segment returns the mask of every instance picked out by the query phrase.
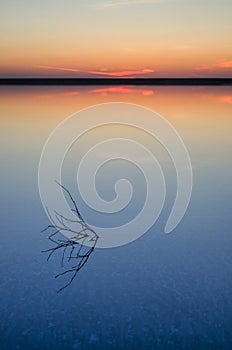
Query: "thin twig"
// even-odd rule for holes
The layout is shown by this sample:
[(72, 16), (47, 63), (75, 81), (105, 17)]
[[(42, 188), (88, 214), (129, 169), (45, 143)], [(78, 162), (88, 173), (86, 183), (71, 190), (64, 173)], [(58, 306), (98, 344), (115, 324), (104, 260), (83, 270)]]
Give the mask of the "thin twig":
[[(77, 220), (70, 219), (55, 211), (54, 214), (55, 219), (51, 216), (50, 210), (46, 208), (51, 224), (41, 231), (46, 232), (50, 230), (54, 231), (47, 238), (56, 245), (42, 252), (48, 252), (47, 262), (57, 250), (62, 252), (61, 259), (61, 267), (67, 266), (72, 261), (77, 261), (76, 265), (66, 268), (66, 270), (56, 275), (55, 278), (70, 274), (72, 275), (70, 279), (63, 287), (58, 290), (58, 293), (68, 287), (73, 281), (78, 273), (87, 262), (90, 256), (93, 252), (96, 246), (99, 237), (95, 231), (90, 226), (86, 224), (78, 208), (76, 203), (69, 190), (68, 190), (62, 185), (56, 181), (59, 186), (63, 189), (74, 207), (73, 211), (77, 217)], [(85, 244), (86, 240), (93, 243), (90, 247), (86, 247)], [(71, 238), (65, 238), (64, 234), (72, 234)], [(62, 239), (58, 237), (61, 233), (63, 235)], [(77, 228), (73, 228), (76, 224)]]

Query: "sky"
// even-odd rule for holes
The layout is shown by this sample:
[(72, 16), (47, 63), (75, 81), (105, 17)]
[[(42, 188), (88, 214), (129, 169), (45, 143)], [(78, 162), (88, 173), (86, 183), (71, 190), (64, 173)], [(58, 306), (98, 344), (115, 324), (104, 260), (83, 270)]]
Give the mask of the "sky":
[(220, 77), (232, 77), (232, 0), (226, 0), (87, 0), (36, 0), (0, 0), (0, 77), (51, 77), (55, 76), (68, 77)]

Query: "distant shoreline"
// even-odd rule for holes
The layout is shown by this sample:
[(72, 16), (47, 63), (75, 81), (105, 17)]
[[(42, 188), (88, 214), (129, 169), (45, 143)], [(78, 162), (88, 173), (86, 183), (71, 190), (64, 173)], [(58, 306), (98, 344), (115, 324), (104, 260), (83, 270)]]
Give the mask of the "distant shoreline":
[(79, 86), (98, 85), (135, 85), (166, 86), (232, 86), (232, 78), (0, 78), (0, 85), (19, 85), (30, 86), (34, 85), (36, 86), (41, 85), (56, 86), (75, 85)]

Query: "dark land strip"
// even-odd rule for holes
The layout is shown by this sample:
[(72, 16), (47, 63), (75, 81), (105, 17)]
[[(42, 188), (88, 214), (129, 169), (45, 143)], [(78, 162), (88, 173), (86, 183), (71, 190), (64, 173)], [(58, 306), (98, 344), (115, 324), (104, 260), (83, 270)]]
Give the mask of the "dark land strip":
[(12, 85), (33, 86), (31, 85), (40, 86), (38, 85), (45, 86), (66, 86), (64, 85), (71, 86), (75, 85), (77, 86), (100, 85), (127, 85), (142, 86), (140, 85), (149, 86), (232, 86), (232, 78), (0, 78), (0, 85)]

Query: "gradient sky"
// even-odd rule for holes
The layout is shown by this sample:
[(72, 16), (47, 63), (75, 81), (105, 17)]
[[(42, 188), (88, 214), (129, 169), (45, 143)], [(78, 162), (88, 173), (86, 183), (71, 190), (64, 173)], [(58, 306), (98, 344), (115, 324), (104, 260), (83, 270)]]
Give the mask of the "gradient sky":
[(215, 76), (222, 77), (232, 77), (232, 0), (114, 0), (110, 1), (102, 0), (69, 0), (65, 1), (59, 0), (42, 1), (28, 0), (0, 0), (0, 76), (72, 76), (77, 77), (90, 76), (107, 77), (112, 76), (135, 77), (176, 77), (180, 76), (203, 77)]

